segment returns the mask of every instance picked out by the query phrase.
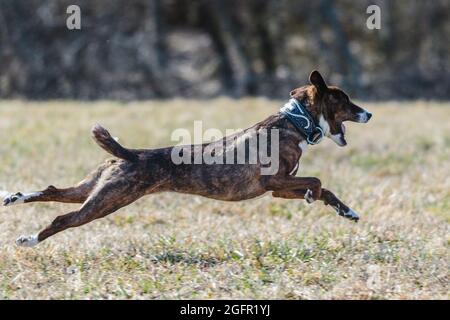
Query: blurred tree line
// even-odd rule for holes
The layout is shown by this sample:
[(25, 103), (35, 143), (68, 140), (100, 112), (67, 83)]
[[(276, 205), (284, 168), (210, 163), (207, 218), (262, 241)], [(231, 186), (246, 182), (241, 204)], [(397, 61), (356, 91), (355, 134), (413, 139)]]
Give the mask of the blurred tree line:
[[(421, 98), (450, 99), (450, 62), (449, 58), (450, 12), (450, 0), (423, 1), (419, 0), (376, 1), (290, 0), (63, 0), (2, 0), (0, 8), (0, 98), (50, 99), (55, 98), (86, 99), (133, 99), (166, 98), (179, 96), (205, 98), (221, 95), (234, 96), (261, 95), (271, 97), (286, 97), (291, 89), (306, 82), (309, 72), (315, 68), (319, 69), (330, 83), (341, 86), (351, 94), (361, 99), (408, 99)], [(66, 25), (66, 7), (76, 3), (81, 9), (81, 30), (67, 30)], [(370, 30), (366, 27), (367, 7), (373, 3), (381, 7), (381, 30)]]

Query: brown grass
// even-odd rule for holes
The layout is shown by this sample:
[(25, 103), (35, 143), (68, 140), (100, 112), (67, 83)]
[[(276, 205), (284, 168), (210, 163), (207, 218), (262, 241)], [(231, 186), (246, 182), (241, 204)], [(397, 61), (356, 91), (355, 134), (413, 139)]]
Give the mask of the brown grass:
[[(262, 298), (275, 299), (449, 299), (450, 147), (450, 104), (417, 102), (364, 104), (375, 115), (368, 125), (347, 124), (349, 147), (339, 148), (329, 140), (316, 147), (310, 147), (301, 162), (299, 175), (316, 176), (362, 216), (360, 222), (355, 224), (336, 216), (333, 210), (320, 203), (309, 205), (302, 201), (274, 199), (269, 196), (239, 203), (218, 202), (199, 197), (167, 193), (146, 197), (108, 217), (59, 234), (33, 248), (18, 248), (13, 242), (18, 235), (36, 233), (58, 215), (72, 210), (76, 205), (45, 203), (0, 208), (0, 297), (6, 299), (52, 299), (57, 298), (80, 299)], [(68, 102), (32, 103), (6, 101), (0, 102), (0, 190), (17, 191), (39, 190), (48, 185), (69, 186), (80, 180), (101, 161), (108, 157), (90, 138), (89, 130), (93, 123), (99, 122), (120, 138), (124, 145), (136, 147), (153, 147), (169, 145), (172, 130), (179, 127), (192, 129), (194, 120), (203, 120), (205, 128), (244, 128), (277, 110), (282, 102), (252, 99), (238, 100), (218, 99), (211, 101), (176, 101), (123, 104), (107, 102), (90, 103)]]

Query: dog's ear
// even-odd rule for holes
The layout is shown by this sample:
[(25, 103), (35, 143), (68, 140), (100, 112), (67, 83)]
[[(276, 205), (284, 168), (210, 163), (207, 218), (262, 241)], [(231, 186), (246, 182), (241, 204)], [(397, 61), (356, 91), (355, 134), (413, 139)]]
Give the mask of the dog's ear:
[(323, 78), (320, 73), (316, 70), (312, 71), (309, 77), (309, 80), (311, 84), (313, 84), (316, 88), (319, 94), (319, 95), (323, 95), (326, 91), (327, 90), (327, 86)]

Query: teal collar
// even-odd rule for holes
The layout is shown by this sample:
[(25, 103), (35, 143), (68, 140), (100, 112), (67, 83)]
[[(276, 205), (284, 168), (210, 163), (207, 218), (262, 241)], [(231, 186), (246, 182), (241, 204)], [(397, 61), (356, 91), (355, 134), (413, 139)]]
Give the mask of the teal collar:
[(294, 98), (291, 98), (288, 103), (287, 103), (280, 109), (280, 113), (286, 116), (293, 124), (297, 129), (305, 138), (308, 144), (314, 145), (319, 143), (324, 137), (324, 133), (321, 127), (317, 124), (315, 122), (311, 115), (305, 107), (301, 103), (301, 102)]

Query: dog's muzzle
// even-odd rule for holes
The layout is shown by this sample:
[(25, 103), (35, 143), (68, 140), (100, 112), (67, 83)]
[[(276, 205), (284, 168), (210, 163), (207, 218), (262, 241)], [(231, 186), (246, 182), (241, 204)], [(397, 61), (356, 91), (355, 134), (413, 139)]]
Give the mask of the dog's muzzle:
[(367, 123), (370, 119), (372, 116), (372, 114), (366, 111), (359, 113), (358, 116), (358, 122), (361, 123)]

